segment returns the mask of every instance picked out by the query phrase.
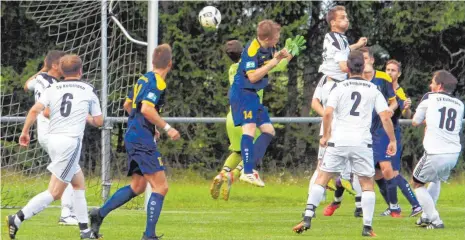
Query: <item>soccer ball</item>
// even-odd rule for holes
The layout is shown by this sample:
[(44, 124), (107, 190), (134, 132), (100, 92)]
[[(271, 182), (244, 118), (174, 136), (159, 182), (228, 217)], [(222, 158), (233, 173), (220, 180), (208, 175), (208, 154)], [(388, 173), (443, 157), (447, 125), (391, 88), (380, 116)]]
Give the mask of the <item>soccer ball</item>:
[(205, 6), (199, 13), (199, 21), (202, 26), (206, 29), (217, 29), (221, 21), (221, 14), (219, 10), (213, 6)]

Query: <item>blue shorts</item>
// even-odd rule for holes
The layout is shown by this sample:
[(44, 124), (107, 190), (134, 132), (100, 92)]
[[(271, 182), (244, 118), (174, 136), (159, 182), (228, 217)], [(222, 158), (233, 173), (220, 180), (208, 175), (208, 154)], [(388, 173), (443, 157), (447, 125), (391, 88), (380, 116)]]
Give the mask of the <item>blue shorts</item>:
[(161, 155), (156, 148), (148, 148), (142, 149), (141, 147), (137, 147), (136, 144), (130, 143), (125, 141), (126, 148), (128, 157), (128, 171), (127, 176), (131, 176), (134, 174), (143, 175), (148, 174), (152, 174), (159, 171), (163, 171), (166, 169), (164, 165), (162, 160)]
[(245, 124), (254, 123), (258, 126), (260, 126), (267, 123), (271, 123), (267, 109), (260, 103), (260, 99), (256, 92), (252, 90), (240, 89), (236, 89), (232, 88), (230, 92), (230, 101), (231, 109), (233, 120), (235, 126), (241, 126)]
[[(374, 163), (377, 168), (379, 168), (379, 162), (388, 161), (390, 161), (393, 169), (395, 171), (400, 171), (400, 162), (401, 150), (398, 148), (402, 145), (401, 144), (399, 140), (397, 140), (397, 151), (396, 155), (392, 156), (387, 155), (386, 153), (387, 147), (389, 144), (389, 138), (384, 130), (385, 129), (378, 129), (372, 134), (373, 146), (373, 155)], [(397, 134), (396, 132), (396, 139), (398, 139)], [(399, 138), (400, 136), (400, 130), (399, 132)]]

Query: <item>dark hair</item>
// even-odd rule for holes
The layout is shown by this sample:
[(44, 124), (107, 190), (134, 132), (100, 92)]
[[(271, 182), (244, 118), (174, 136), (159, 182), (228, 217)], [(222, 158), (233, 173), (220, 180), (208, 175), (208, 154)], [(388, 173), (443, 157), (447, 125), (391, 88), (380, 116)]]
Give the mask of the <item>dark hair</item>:
[(366, 47), (367, 46), (357, 49), (363, 53), (368, 53), (368, 54), (372, 59), (374, 56), (373, 52), (370, 47)]
[(442, 85), (445, 91), (448, 92), (453, 92), (455, 89), (458, 82), (456, 78), (449, 72), (445, 70), (439, 70), (434, 73), (433, 77), (435, 81), (438, 85)]
[(154, 67), (155, 68), (159, 69), (163, 69), (168, 67), (168, 65), (172, 59), (172, 52), (171, 47), (167, 44), (161, 44), (154, 49), (152, 57), (152, 63)]
[(60, 58), (67, 54), (63, 51), (53, 50), (50, 51), (49, 51), (45, 58), (45, 61), (46, 69), (50, 70), (51, 69), (53, 64), (59, 64), (60, 62)]
[(402, 66), (400, 62), (394, 59), (390, 59), (392, 60), (388, 60), (386, 64), (386, 66), (387, 68), (387, 65), (392, 64), (396, 65), (398, 69), (398, 72), (402, 72)]
[(257, 27), (257, 35), (260, 40), (263, 40), (269, 38), (273, 38), (275, 35), (280, 33), (281, 26), (275, 22), (271, 20), (264, 20), (260, 22), (259, 23)]
[(338, 5), (336, 6), (335, 6), (330, 9), (329, 10), (326, 16), (326, 20), (328, 25), (331, 26), (331, 21), (335, 19), (337, 10), (338, 11), (344, 11), (347, 9), (344, 6)]
[(349, 73), (354, 74), (362, 74), (364, 69), (364, 63), (365, 65), (363, 54), (361, 51), (355, 50), (353, 51), (351, 51), (348, 57), (347, 64), (347, 65), (349, 69)]
[(82, 62), (81, 58), (77, 55), (64, 55), (60, 60), (59, 66), (64, 77), (72, 76), (80, 74), (83, 65)]
[(242, 51), (243, 51), (243, 47), (241, 42), (237, 40), (231, 40), (226, 43), (225, 48), (226, 53), (231, 60), (236, 63), (237, 62), (240, 60)]

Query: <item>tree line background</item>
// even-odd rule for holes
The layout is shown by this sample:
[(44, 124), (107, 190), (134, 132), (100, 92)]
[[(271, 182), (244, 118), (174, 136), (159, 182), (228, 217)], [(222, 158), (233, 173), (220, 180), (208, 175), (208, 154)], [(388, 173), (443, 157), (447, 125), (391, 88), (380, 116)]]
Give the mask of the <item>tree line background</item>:
[[(368, 38), (368, 45), (375, 49), (376, 69), (383, 70), (385, 61), (392, 58), (402, 62), (401, 85), (412, 100), (414, 109), (428, 88), (433, 72), (440, 69), (450, 70), (460, 82), (454, 94), (465, 101), (465, 2), (392, 2), (388, 1), (362, 2), (314, 2), (304, 1), (266, 2), (214, 2), (222, 15), (222, 22), (217, 32), (204, 32), (196, 19), (198, 13), (208, 2), (177, 2), (161, 1), (159, 9), (159, 43), (168, 43), (173, 47), (174, 68), (167, 78), (168, 88), (164, 116), (175, 117), (224, 117), (228, 110), (227, 92), (229, 87), (227, 71), (231, 62), (224, 53), (223, 45), (227, 40), (237, 39), (245, 43), (255, 36), (257, 23), (264, 19), (272, 19), (282, 25), (281, 47), (289, 36), (304, 35), (307, 41), (307, 50), (289, 63), (288, 71), (272, 76), (272, 82), (265, 90), (264, 104), (268, 107), (271, 115), (277, 117), (298, 117), (317, 116), (309, 107), (317, 81), (317, 72), (322, 60), (321, 55), (324, 35), (330, 30), (324, 18), (328, 5), (345, 5), (350, 21), (350, 27), (346, 34), (352, 44), (363, 36)], [(15, 100), (21, 102), (22, 111), (26, 112), (33, 103), (32, 94), (23, 92), (22, 87), (27, 78), (35, 73), (39, 64), (49, 50), (57, 49), (55, 37), (50, 37), (20, 6), (20, 2), (1, 2), (1, 53), (2, 116), (8, 115), (6, 94), (12, 93)], [(193, 124), (173, 124), (181, 133), (183, 140), (173, 143), (163, 136), (159, 146), (167, 164), (176, 168), (190, 168), (208, 176), (221, 167), (229, 152), (225, 124)], [(319, 124), (275, 124), (276, 136), (268, 150), (261, 168), (269, 172), (304, 172), (315, 167), (318, 144)], [(403, 165), (409, 172), (412, 166), (423, 154), (422, 144), (423, 129), (403, 125)], [(100, 133), (99, 129), (87, 128), (81, 158), (89, 173), (99, 174), (100, 158)], [(111, 166), (113, 174), (125, 175), (126, 161), (123, 138), (126, 124), (114, 124), (112, 132)], [(133, 13), (119, 15), (118, 18), (137, 18), (141, 23), (146, 24), (147, 2), (119, 2), (132, 6)], [(117, 107), (116, 112), (109, 112), (109, 116), (121, 116), (123, 99), (109, 95), (109, 102)], [(2, 167), (14, 161), (7, 157), (13, 153), (2, 151)], [(2, 146), (17, 144), (18, 138), (2, 138)], [(146, 30), (130, 32), (137, 39), (146, 39)], [(145, 47), (135, 47), (141, 59), (145, 59)], [(132, 81), (117, 83), (124, 86), (132, 86)], [(457, 169), (464, 169), (462, 159)], [(2, 128), (2, 135), (6, 135), (9, 130)], [(109, 83), (118, 81), (110, 76)], [(12, 152), (22, 152), (17, 146)], [(139, 69), (141, 75), (146, 69)]]

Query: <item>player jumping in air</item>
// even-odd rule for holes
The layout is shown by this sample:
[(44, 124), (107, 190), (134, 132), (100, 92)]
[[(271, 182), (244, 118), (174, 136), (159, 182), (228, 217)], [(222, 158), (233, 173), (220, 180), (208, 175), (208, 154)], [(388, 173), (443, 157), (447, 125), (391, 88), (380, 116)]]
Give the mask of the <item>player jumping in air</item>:
[(47, 140), (47, 146), (51, 161), (47, 168), (52, 174), (48, 189), (32, 198), (27, 205), (14, 215), (7, 216), (7, 223), (10, 239), (15, 239), (16, 234), (22, 222), (41, 212), (54, 201), (60, 198), (70, 182), (74, 189), (74, 205), (76, 217), (79, 223), (81, 239), (97, 239), (98, 235), (88, 228), (87, 204), (85, 196), (85, 182), (83, 173), (79, 165), (79, 160), (81, 152), (82, 140), (86, 123), (99, 127), (103, 125), (103, 119), (98, 98), (95, 94), (92, 86), (80, 80), (82, 75), (82, 62), (78, 55), (65, 55), (60, 60), (59, 67), (64, 77), (64, 81), (59, 82), (46, 89), (28, 113), (20, 139), (20, 145), (28, 146), (30, 139), (29, 132), (30, 128), (37, 118), (46, 107), (50, 107), (50, 121)]
[(126, 109), (130, 112), (127, 131), (125, 135), (125, 144), (128, 156), (128, 176), (131, 176), (131, 184), (117, 190), (103, 206), (99, 208), (92, 209), (90, 213), (91, 223), (91, 227), (94, 232), (98, 233), (105, 217), (112, 211), (144, 192), (148, 181), (152, 189), (152, 193), (147, 204), (146, 229), (142, 236), (142, 240), (155, 240), (159, 238), (156, 234), (156, 227), (162, 208), (164, 199), (168, 191), (168, 185), (165, 173), (165, 167), (160, 154), (154, 141), (155, 131), (155, 126), (164, 130), (172, 140), (176, 140), (180, 138), (180, 133), (163, 120), (158, 114), (164, 102), (164, 97), (166, 86), (165, 79), (172, 66), (172, 54), (171, 47), (165, 43), (155, 48), (153, 55), (153, 70), (140, 77), (134, 86), (133, 92), (129, 94), (124, 104)]
[(372, 222), (375, 203), (375, 197), (373, 179), (375, 172), (373, 161), (372, 139), (370, 129), (372, 120), (371, 116), (374, 110), (379, 115), (390, 141), (385, 153), (393, 156), (396, 152), (396, 142), (392, 123), (390, 119), (391, 113), (383, 96), (374, 84), (362, 78), (364, 66), (363, 54), (356, 50), (350, 53), (347, 63), (349, 70), (349, 79), (339, 84), (330, 95), (323, 117), (324, 134), (320, 141), (320, 145), (327, 148), (320, 168), (320, 172), (315, 183), (311, 188), (303, 220), (293, 228), (293, 232), (300, 233), (311, 228), (312, 219), (325, 191), (325, 186), (334, 175), (342, 172), (346, 167), (347, 161), (351, 161), (352, 172), (357, 175), (363, 190), (361, 201), (363, 213), (363, 236), (376, 236), (372, 228)]
[[(242, 134), (242, 130), (240, 126), (236, 127), (233, 122), (232, 115), (230, 110), (227, 115), (226, 128), (230, 144), (229, 149), (232, 153), (226, 159), (222, 169), (220, 172), (213, 180), (210, 187), (210, 191), (212, 198), (217, 199), (221, 191), (224, 200), (228, 200), (232, 184), (234, 182), (239, 179), (243, 167), (243, 163), (241, 157), (241, 152), (240, 143)], [(230, 66), (228, 73), (230, 86), (233, 82), (235, 73), (236, 74), (243, 49), (241, 42), (237, 40), (231, 40), (226, 43), (225, 47), (226, 53), (230, 59), (235, 63)], [(288, 63), (288, 59), (283, 59), (279, 64), (269, 71), (269, 73), (281, 71), (285, 70)], [(261, 104), (263, 101), (263, 89), (258, 91), (257, 92)], [(260, 135), (260, 131), (257, 128), (255, 135), (255, 140)], [(257, 171), (253, 170), (257, 177), (261, 181)]]
[[(240, 180), (254, 185), (263, 187), (264, 183), (253, 172), (256, 162), (262, 159), (275, 133), (274, 128), (270, 120), (267, 109), (260, 103), (260, 99), (257, 92), (267, 86), (269, 81), (268, 76), (269, 72), (284, 59), (291, 59), (293, 55), (298, 55), (300, 51), (304, 49), (305, 40), (295, 41), (290, 45), (278, 52), (275, 52), (275, 45), (279, 42), (280, 34), (280, 25), (270, 20), (262, 20), (257, 27), (257, 37), (248, 43), (244, 49), (241, 58), (237, 71), (234, 77), (234, 81), (229, 91), (229, 97), (234, 125), (242, 127), (241, 150), (241, 156), (244, 163), (244, 174), (240, 175)], [(260, 130), (261, 134), (254, 143), (254, 136), (257, 126)]]
[(452, 95), (457, 83), (457, 79), (447, 71), (442, 70), (434, 73), (431, 83), (431, 92), (424, 95), (416, 110), (412, 124), (415, 126), (426, 124), (425, 137), (424, 135), (423, 144), (425, 151), (423, 156), (417, 164), (413, 172), (414, 188), (419, 201), (424, 210), (424, 215), (417, 220), (417, 225), (428, 224), (426, 229), (439, 229), (444, 228), (444, 224), (440, 217), (435, 205), (439, 192), (435, 197), (423, 186), (429, 182), (447, 181), (449, 177), (451, 170), (455, 167), (462, 148), (460, 141), (460, 134), (462, 130), (462, 123), (464, 116), (464, 103), (460, 100)]

